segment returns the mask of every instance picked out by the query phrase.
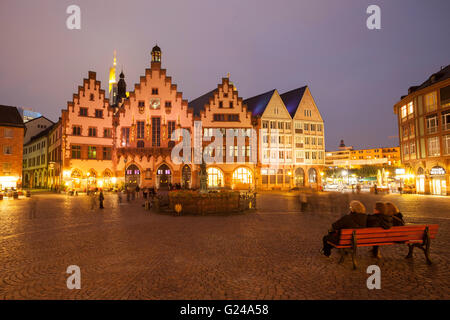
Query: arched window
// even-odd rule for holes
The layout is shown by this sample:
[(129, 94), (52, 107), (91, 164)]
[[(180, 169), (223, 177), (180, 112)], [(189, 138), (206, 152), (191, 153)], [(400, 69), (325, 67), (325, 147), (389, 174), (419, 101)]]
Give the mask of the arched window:
[(223, 173), (220, 169), (213, 167), (211, 167), (207, 169), (208, 179), (208, 187), (220, 187), (224, 185), (224, 180)]
[(305, 178), (305, 174), (303, 169), (299, 167), (295, 171), (295, 184), (297, 187), (301, 187), (304, 186)]
[(311, 183), (317, 183), (317, 172), (314, 168), (310, 168), (308, 171), (309, 181)]
[(74, 169), (71, 174), (71, 177), (74, 178), (81, 178), (82, 174), (81, 174), (80, 170), (76, 169)]
[(240, 167), (233, 172), (233, 183), (236, 184), (251, 184), (253, 180), (252, 179), (252, 174), (250, 170), (244, 167)]

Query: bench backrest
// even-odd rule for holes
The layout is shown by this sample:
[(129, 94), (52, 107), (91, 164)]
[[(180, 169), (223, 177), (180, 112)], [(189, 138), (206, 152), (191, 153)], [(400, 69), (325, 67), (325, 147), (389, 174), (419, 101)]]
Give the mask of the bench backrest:
[(376, 228), (346, 229), (341, 229), (340, 234), (339, 245), (351, 245), (352, 234), (355, 229), (356, 233), (356, 240), (358, 245), (377, 243), (385, 243), (409, 241), (421, 241), (423, 240), (426, 227), (428, 226), (430, 238), (434, 239), (438, 231), (438, 227), (437, 223), (432, 225), (412, 225), (391, 227), (390, 229)]

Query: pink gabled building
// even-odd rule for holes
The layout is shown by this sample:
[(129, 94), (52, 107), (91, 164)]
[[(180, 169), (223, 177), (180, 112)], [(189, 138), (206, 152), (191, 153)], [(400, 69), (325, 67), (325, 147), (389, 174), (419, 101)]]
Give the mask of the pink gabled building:
[(151, 69), (145, 69), (145, 75), (140, 77), (139, 84), (135, 85), (134, 91), (126, 97), (126, 90), (123, 72), (120, 76), (118, 87), (118, 95), (119, 99), (115, 107), (114, 128), (114, 163), (117, 180), (130, 186), (151, 187), (159, 187), (165, 185), (178, 183), (192, 185), (192, 173), (193, 169), (190, 164), (175, 164), (171, 158), (171, 151), (175, 143), (169, 140), (173, 131), (180, 128), (187, 128), (190, 132), (193, 125), (193, 112), (189, 110), (187, 101), (183, 100), (182, 93), (177, 90), (177, 85), (172, 83), (172, 78), (166, 74), (166, 70), (161, 68), (161, 49), (156, 45), (152, 51)]
[(115, 182), (112, 158), (113, 135), (113, 109), (109, 107), (109, 102), (105, 96), (105, 92), (101, 87), (101, 83), (96, 78), (96, 73), (90, 70), (88, 78), (83, 80), (83, 85), (78, 87), (78, 91), (68, 103), (66, 109), (62, 110), (61, 125), (62, 174), (64, 187), (81, 190), (92, 189), (96, 187), (111, 188)]

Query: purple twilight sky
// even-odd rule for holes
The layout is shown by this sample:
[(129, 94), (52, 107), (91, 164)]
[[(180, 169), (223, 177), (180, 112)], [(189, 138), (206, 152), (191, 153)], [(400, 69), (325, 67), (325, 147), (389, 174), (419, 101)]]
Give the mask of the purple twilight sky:
[[(398, 145), (398, 136), (393, 106), (411, 85), (421, 84), (431, 73), (450, 63), (450, 0), (412, 0), (280, 0), (276, 1), (256, 0), (166, 0), (162, 1), (66, 0), (0, 0), (0, 104), (31, 108), (56, 121), (89, 70), (96, 71), (103, 89), (107, 89), (108, 71), (112, 62), (113, 50), (117, 49), (118, 71), (123, 67), (129, 91), (150, 64), (150, 52), (156, 41), (163, 51), (163, 64), (185, 98), (191, 100), (216, 87), (221, 78), (229, 72), (242, 97), (246, 98), (276, 88), (280, 93), (308, 84), (324, 119), (327, 150), (335, 149), (340, 139), (357, 148)], [(71, 3), (81, 7), (81, 30), (67, 30), (66, 25), (66, 9)], [(366, 26), (366, 8), (373, 3), (381, 7), (381, 30), (368, 30)]]

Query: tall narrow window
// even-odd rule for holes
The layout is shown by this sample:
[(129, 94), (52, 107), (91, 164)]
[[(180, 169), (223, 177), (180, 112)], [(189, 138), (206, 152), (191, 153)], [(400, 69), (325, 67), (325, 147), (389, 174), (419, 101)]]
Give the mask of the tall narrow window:
[(144, 139), (145, 126), (145, 122), (143, 121), (137, 121), (137, 138), (140, 139)]
[(122, 128), (122, 146), (127, 146), (129, 145), (130, 133), (130, 128)]
[(174, 130), (175, 130), (175, 126), (176, 122), (174, 121), (168, 121), (168, 138), (170, 139)]
[(156, 146), (159, 147), (160, 145), (160, 124), (161, 120), (158, 116), (157, 118), (152, 118), (152, 146)]

